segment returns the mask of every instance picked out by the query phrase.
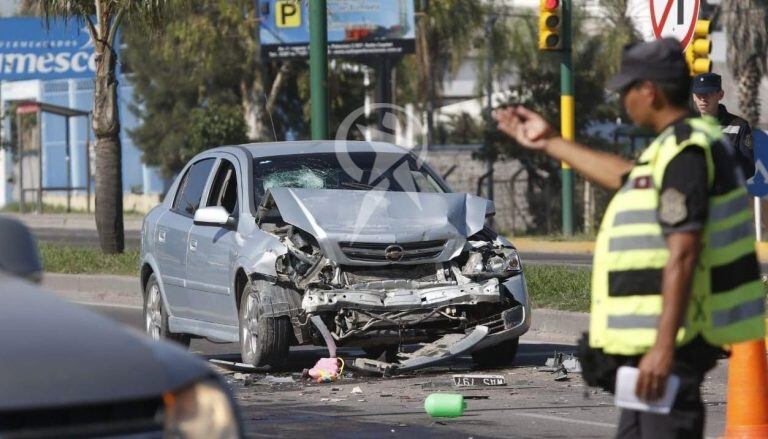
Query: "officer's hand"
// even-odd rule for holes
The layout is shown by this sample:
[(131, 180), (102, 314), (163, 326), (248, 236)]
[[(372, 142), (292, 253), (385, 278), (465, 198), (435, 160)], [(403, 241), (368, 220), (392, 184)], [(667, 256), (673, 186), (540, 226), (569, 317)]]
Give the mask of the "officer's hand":
[(654, 345), (642, 358), (639, 364), (639, 375), (636, 387), (635, 392), (639, 399), (650, 402), (658, 400), (664, 395), (667, 378), (671, 371), (674, 355), (674, 348), (661, 347)]
[(516, 140), (521, 145), (528, 148), (538, 150), (544, 150), (546, 147), (546, 140), (557, 135), (553, 127), (540, 115), (521, 106), (499, 109), (494, 112), (494, 117), (497, 121), (499, 130)]

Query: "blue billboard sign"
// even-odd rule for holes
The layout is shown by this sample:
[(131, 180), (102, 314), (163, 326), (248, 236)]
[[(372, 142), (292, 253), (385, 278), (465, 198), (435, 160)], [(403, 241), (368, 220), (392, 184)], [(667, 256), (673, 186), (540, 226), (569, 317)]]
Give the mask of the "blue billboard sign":
[(89, 35), (83, 24), (75, 20), (53, 20), (47, 26), (43, 19), (34, 17), (0, 18), (0, 80), (52, 79), (93, 77), (95, 73), (95, 55)]
[[(415, 46), (415, 17), (413, 0), (327, 0), (328, 46), (330, 56), (343, 57), (366, 55), (395, 55), (414, 52)], [(259, 6), (262, 55), (267, 59), (308, 58), (309, 46), (309, 0), (259, 0)]]

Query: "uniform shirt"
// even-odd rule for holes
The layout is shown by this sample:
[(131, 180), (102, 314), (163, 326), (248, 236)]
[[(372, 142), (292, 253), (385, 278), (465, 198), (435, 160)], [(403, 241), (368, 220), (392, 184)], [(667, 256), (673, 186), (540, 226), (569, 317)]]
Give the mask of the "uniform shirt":
[[(708, 186), (706, 161), (704, 150), (696, 146), (687, 147), (672, 159), (665, 170), (659, 193), (658, 218), (664, 234), (702, 230), (707, 220), (709, 199), (709, 195), (718, 195), (726, 192), (735, 185), (743, 185), (743, 178), (734, 172), (733, 164), (739, 154), (736, 154), (733, 147), (722, 142), (715, 142), (711, 149), (714, 165), (714, 181), (712, 186)], [(678, 143), (690, 138), (691, 127), (682, 119), (671, 124)]]
[(739, 154), (738, 155), (738, 161), (744, 173), (744, 178), (747, 179), (754, 176), (755, 172), (753, 142), (751, 129), (747, 121), (728, 112), (725, 106), (720, 103), (718, 111), (717, 118), (722, 128), (724, 135)]

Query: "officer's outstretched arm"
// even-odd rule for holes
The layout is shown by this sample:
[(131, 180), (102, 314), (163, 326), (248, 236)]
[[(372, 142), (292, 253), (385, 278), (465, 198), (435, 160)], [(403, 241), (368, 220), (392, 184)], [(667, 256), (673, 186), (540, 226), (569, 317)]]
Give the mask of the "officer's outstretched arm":
[(539, 150), (558, 160), (569, 163), (575, 170), (594, 183), (606, 188), (615, 190), (621, 187), (623, 177), (632, 169), (633, 163), (619, 156), (612, 154), (592, 149), (581, 144), (563, 139), (549, 123), (540, 115), (523, 107), (519, 106), (494, 111), (494, 116), (498, 122), (498, 128), (523, 146), (530, 149)]

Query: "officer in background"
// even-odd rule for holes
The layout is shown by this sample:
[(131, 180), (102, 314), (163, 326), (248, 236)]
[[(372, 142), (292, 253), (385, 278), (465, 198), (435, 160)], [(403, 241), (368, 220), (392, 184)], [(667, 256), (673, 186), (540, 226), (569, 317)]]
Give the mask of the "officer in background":
[(640, 369), (635, 392), (640, 399), (654, 402), (664, 394), (667, 379), (672, 373), (680, 377), (681, 385), (669, 416), (622, 409), (617, 436), (621, 438), (694, 438), (703, 436), (704, 409), (699, 388), (705, 373), (715, 365), (724, 345), (763, 337), (765, 333), (763, 294), (754, 247), (754, 235), (747, 195), (732, 148), (725, 146), (717, 120), (708, 116), (689, 116), (690, 79), (678, 40), (669, 38), (627, 46), (624, 50), (619, 74), (611, 80), (609, 87), (620, 92), (622, 103), (634, 124), (653, 130), (658, 135), (636, 162), (563, 139), (552, 126), (537, 113), (519, 106), (495, 111), (499, 129), (525, 147), (542, 152), (567, 163), (591, 181), (617, 191), (605, 213), (596, 242), (593, 266), (589, 341), (580, 342), (584, 381), (613, 391), (617, 366), (630, 365)]
[(731, 144), (739, 153), (738, 160), (743, 170), (745, 179), (754, 176), (755, 171), (753, 141), (751, 129), (747, 121), (728, 112), (725, 106), (720, 103), (724, 96), (720, 75), (713, 73), (705, 73), (694, 76), (692, 91), (694, 104), (698, 112), (703, 115), (709, 115), (717, 118), (724, 134)]

